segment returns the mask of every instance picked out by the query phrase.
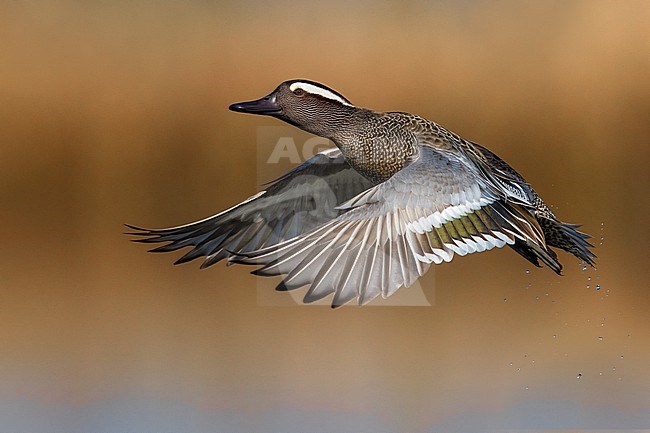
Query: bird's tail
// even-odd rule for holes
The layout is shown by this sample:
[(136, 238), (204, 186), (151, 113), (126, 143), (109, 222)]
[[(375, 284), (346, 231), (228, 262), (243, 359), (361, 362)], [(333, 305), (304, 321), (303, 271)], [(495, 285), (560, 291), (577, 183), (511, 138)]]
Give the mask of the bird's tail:
[(563, 223), (557, 220), (541, 217), (538, 220), (543, 231), (548, 245), (562, 249), (572, 254), (581, 260), (593, 267), (595, 265), (594, 260), (596, 256), (589, 248), (594, 246), (586, 240), (592, 237), (591, 236), (577, 230), (581, 225)]

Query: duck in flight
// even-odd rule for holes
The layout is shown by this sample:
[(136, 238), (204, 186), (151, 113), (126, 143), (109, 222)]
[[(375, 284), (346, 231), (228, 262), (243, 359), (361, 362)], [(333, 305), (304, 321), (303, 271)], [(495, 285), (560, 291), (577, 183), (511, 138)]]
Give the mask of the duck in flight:
[(454, 257), (508, 246), (539, 268), (540, 260), (559, 275), (563, 268), (551, 246), (567, 251), (593, 267), (595, 255), (590, 251), (589, 236), (577, 230), (578, 226), (561, 222), (520, 174), (489, 150), (463, 138), (432, 121), (405, 112), (379, 112), (355, 106), (339, 93), (319, 83), (302, 79), (284, 82), (262, 99), (230, 105), (232, 111), (275, 117), (310, 133), (330, 139), (337, 146), (319, 153), (267, 185), (265, 189), (231, 208), (201, 221), (166, 229), (146, 229), (130, 226), (139, 243), (164, 243), (150, 251), (165, 252), (190, 248), (175, 264), (202, 258), (204, 268), (221, 261), (259, 266), (252, 274), (263, 276), (285, 276), (276, 290), (291, 290), (309, 285), (303, 302), (313, 302), (332, 295), (332, 306), (337, 307), (356, 299), (360, 306), (379, 296), (387, 297), (403, 286), (408, 287), (427, 271), (430, 265), (451, 261)]

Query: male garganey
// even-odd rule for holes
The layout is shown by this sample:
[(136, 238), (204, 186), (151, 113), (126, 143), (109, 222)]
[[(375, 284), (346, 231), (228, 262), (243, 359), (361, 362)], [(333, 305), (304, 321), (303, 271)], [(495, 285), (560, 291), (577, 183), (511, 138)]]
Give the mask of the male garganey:
[(310, 285), (303, 302), (312, 302), (334, 293), (332, 306), (340, 306), (356, 298), (361, 306), (381, 294), (385, 298), (402, 286), (407, 287), (426, 272), (430, 264), (450, 261), (453, 257), (508, 246), (538, 267), (540, 260), (560, 275), (562, 267), (551, 247), (563, 249), (592, 266), (595, 255), (589, 250), (588, 235), (577, 231), (577, 226), (560, 222), (524, 178), (494, 153), (449, 131), (432, 121), (404, 112), (379, 112), (355, 106), (340, 94), (321, 84), (306, 80), (291, 80), (281, 84), (269, 95), (257, 100), (233, 104), (229, 108), (234, 111), (275, 117), (311, 133), (332, 140), (337, 147), (319, 153), (269, 184), (267, 188), (230, 209), (203, 220), (179, 227), (153, 230), (131, 227), (144, 243), (167, 243), (151, 251), (164, 252), (191, 247), (176, 263), (184, 263), (203, 256), (202, 269), (227, 258), (228, 262), (263, 266), (252, 273), (264, 276), (285, 275), (277, 290), (290, 290)]

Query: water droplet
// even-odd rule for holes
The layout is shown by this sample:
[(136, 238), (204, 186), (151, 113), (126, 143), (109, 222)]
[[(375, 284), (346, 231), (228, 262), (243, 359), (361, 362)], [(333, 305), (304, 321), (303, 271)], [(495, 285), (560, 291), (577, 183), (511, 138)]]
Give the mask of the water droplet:
[(585, 265), (583, 265), (582, 271), (586, 271), (587, 270), (587, 266)]
[(503, 302), (507, 302), (507, 298), (503, 298)]
[(521, 369), (522, 368), (517, 368), (516, 370), (518, 373)]
[(599, 285), (598, 283), (595, 287), (595, 288), (597, 291), (601, 289), (600, 283)]
[(603, 372), (599, 372), (599, 375), (602, 376), (603, 374)]
[(603, 341), (603, 337), (602, 336), (598, 336), (597, 338), (599, 341)]
[(524, 357), (527, 357), (527, 354), (524, 354)]
[(624, 355), (620, 355), (620, 359), (624, 359)]
[(557, 338), (557, 336), (555, 333), (552, 338), (555, 339)]
[(591, 277), (589, 276), (587, 279), (588, 283), (589, 282), (591, 281)]
[(509, 365), (512, 366), (513, 366), (513, 362), (510, 362)]
[(529, 387), (527, 386), (525, 386), (525, 390), (529, 390)]
[(580, 372), (579, 374), (578, 372), (577, 377), (578, 380), (582, 378), (582, 374)]
[(612, 367), (612, 371), (616, 371), (616, 367)]
[(525, 271), (526, 274), (529, 274), (530, 272), (529, 268), (528, 270), (527, 268)]

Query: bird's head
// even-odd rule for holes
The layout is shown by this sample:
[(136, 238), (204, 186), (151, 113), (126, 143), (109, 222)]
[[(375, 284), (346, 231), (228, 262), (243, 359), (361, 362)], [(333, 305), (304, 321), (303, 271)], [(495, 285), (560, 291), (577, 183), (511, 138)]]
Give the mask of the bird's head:
[(355, 107), (347, 99), (337, 92), (320, 83), (302, 79), (282, 82), (274, 91), (260, 99), (232, 104), (229, 108), (233, 111), (253, 114), (273, 116), (298, 127), (311, 133), (327, 137), (332, 129), (340, 126)]

